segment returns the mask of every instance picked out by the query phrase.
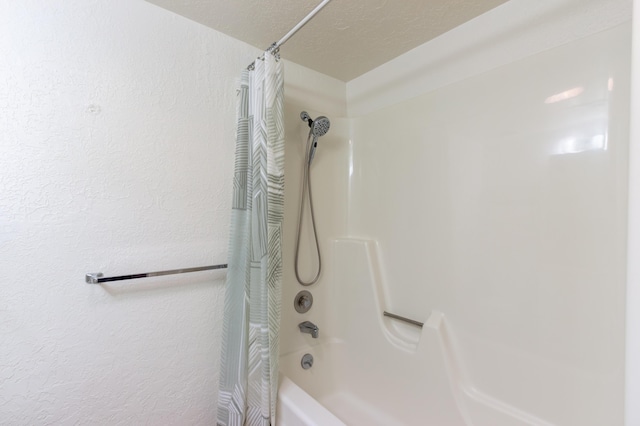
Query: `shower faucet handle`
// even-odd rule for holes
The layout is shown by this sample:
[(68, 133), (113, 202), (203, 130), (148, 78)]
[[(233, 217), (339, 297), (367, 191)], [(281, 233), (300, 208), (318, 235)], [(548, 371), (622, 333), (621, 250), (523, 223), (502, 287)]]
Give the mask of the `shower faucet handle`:
[(311, 293), (306, 290), (301, 290), (296, 296), (294, 300), (294, 306), (295, 310), (299, 313), (304, 313), (308, 312), (311, 308), (313, 304), (313, 297)]

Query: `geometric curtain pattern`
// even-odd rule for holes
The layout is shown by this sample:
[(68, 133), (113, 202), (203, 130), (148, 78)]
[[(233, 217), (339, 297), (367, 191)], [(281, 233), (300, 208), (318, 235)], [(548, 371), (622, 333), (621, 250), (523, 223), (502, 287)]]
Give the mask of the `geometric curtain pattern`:
[(282, 252), (281, 247), (284, 206), (284, 131), (283, 107), (284, 91), (282, 64), (273, 54), (267, 53), (264, 60), (256, 60), (254, 69), (242, 71), (237, 110), (237, 122), (232, 219), (225, 296), (217, 425), (222, 426), (264, 426), (275, 425), (275, 411), (278, 381), (279, 335), (282, 271)]

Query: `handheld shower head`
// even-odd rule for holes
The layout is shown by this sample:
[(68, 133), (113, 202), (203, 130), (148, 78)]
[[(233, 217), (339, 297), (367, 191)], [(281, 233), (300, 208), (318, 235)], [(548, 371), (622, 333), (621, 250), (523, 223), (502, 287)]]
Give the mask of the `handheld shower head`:
[(313, 122), (311, 126), (312, 132), (315, 137), (320, 137), (325, 135), (329, 130), (330, 126), (330, 122), (328, 118), (324, 116), (319, 116)]
[(310, 137), (313, 137), (311, 148), (309, 154), (309, 165), (312, 161), (317, 147), (317, 142), (319, 137), (323, 136), (329, 131), (330, 125), (330, 120), (324, 116), (320, 116), (313, 120), (306, 111), (302, 111), (300, 116), (303, 121), (307, 122), (310, 128)]
[(306, 111), (302, 111), (300, 116), (303, 121), (307, 122), (311, 130), (311, 134), (316, 137), (320, 137), (325, 135), (329, 131), (330, 125), (330, 120), (324, 116), (320, 116), (313, 120)]
[[(296, 241), (294, 267), (296, 278), (300, 284), (307, 286), (316, 283), (320, 276), (322, 269), (322, 264), (318, 234), (316, 230), (315, 217), (313, 203), (311, 179), (311, 171), (310, 167), (316, 151), (318, 139), (328, 133), (330, 126), (330, 120), (324, 116), (320, 116), (313, 120), (306, 111), (301, 111), (300, 118), (309, 126), (310, 130), (306, 139), (306, 146), (304, 151), (305, 157), (302, 174), (303, 175)], [(305, 201), (307, 194), (311, 221), (317, 256), (317, 269), (314, 277), (310, 281), (306, 281), (301, 278), (299, 272), (299, 259), (302, 221), (304, 214)]]

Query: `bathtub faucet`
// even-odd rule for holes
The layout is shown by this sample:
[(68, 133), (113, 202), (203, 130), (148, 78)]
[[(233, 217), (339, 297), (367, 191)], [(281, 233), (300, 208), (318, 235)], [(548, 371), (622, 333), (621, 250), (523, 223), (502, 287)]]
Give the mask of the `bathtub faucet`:
[(319, 329), (316, 325), (309, 321), (305, 321), (299, 324), (299, 328), (302, 333), (307, 333), (311, 334), (312, 338), (317, 338), (319, 333)]

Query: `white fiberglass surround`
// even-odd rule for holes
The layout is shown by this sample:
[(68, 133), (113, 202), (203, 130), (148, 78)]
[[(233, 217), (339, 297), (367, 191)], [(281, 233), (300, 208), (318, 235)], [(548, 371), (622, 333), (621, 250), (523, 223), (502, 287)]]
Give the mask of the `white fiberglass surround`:
[[(315, 203), (325, 270), (321, 282), (308, 288), (316, 300), (311, 312), (301, 315), (292, 310), (293, 295), (302, 288), (292, 276), (292, 259), (285, 259), (281, 372), (348, 425), (594, 425), (624, 424), (625, 278), (631, 24), (625, 19), (598, 30), (521, 57), (465, 76), (458, 81), (416, 92), (413, 98), (405, 96), (372, 109), (356, 103), (359, 116), (347, 119), (323, 109), (315, 112), (332, 118), (332, 130), (320, 143), (313, 168)], [(292, 229), (297, 211), (299, 152), (306, 129), (302, 124), (289, 124), (287, 219)], [(382, 317), (383, 310), (425, 322), (422, 329)], [(320, 339), (299, 333), (297, 323), (308, 319), (320, 326)], [(311, 352), (317, 360), (310, 371), (299, 368), (302, 354)], [(577, 19), (577, 2), (566, 1), (559, 12)], [(581, 4), (593, 7), (621, 3), (591, 0)], [(300, 114), (289, 105), (288, 118)], [(285, 249), (294, 236), (285, 233)]]
[[(630, 124), (629, 170), (628, 233), (627, 260), (626, 329), (625, 402), (625, 425), (632, 426), (640, 424), (640, 406), (637, 402), (640, 398), (640, 263), (636, 261), (640, 256), (640, 121), (634, 119)], [(632, 88), (630, 117), (637, 117), (640, 113), (640, 27), (640, 0), (634, 0), (633, 17), (633, 28), (632, 77), (631, 82)]]

